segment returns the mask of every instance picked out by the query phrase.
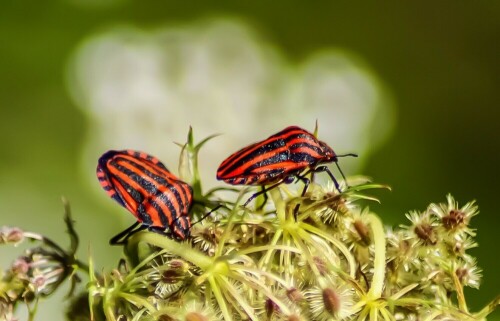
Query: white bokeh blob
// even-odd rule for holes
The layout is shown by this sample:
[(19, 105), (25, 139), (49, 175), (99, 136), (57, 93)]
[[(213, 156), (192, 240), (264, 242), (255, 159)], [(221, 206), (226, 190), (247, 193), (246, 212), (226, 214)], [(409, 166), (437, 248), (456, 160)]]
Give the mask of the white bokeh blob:
[(264, 41), (249, 26), (238, 20), (212, 19), (174, 27), (170, 26), (148, 31), (142, 31), (129, 26), (118, 27), (89, 37), (76, 50), (68, 66), (68, 86), (76, 104), (89, 116), (89, 135), (83, 151), (86, 176), (95, 168), (97, 159), (104, 151), (111, 149), (139, 149), (158, 157), (176, 174), (180, 149), (171, 142), (185, 142), (189, 126), (193, 127), (195, 136), (198, 140), (215, 133), (223, 134), (207, 144), (200, 155), (201, 173), (206, 187), (216, 186), (215, 174), (217, 167), (223, 159), (240, 148), (267, 137), (289, 125), (298, 125), (313, 132), (316, 120), (319, 124), (319, 136), (338, 153), (355, 152), (361, 154), (359, 159), (342, 161), (348, 174), (357, 174), (369, 155), (388, 137), (394, 124), (394, 108), (388, 91), (360, 59), (345, 51), (329, 48), (317, 52), (301, 63), (291, 63), (280, 50)]

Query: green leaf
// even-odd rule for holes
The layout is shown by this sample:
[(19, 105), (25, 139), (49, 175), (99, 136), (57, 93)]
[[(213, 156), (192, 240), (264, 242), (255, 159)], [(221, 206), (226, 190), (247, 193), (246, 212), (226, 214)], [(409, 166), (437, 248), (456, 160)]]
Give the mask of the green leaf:
[(69, 203), (66, 198), (63, 197), (62, 200), (64, 207), (64, 219), (70, 239), (70, 248), (69, 255), (74, 256), (78, 248), (79, 244), (79, 238), (75, 229), (74, 228), (74, 222), (72, 219), (71, 215), (71, 211)]

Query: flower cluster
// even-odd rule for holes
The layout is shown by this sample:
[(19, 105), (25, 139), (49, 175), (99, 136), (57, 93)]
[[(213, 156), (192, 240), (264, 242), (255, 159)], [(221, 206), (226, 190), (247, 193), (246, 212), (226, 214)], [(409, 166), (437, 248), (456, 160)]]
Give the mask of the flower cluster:
[(71, 243), (69, 250), (65, 250), (48, 238), (39, 234), (22, 230), (18, 228), (0, 227), (0, 244), (11, 244), (18, 245), (27, 240), (38, 242), (38, 246), (26, 249), (1, 276), (0, 283), (0, 320), (13, 321), (18, 319), (14, 317), (13, 312), (19, 303), (27, 303), (30, 319), (35, 315), (38, 300), (51, 294), (67, 279), (71, 278), (71, 287), (68, 295), (72, 295), (80, 279), (74, 272), (79, 269), (88, 272), (88, 266), (74, 257), (78, 246), (78, 238), (72, 224), (68, 205), (65, 201), (65, 208), (66, 212), (65, 219)]
[[(68, 318), (72, 320), (184, 320), (188, 321), (215, 320), (388, 320), (483, 320), (498, 306), (498, 299), (479, 312), (470, 312), (463, 291), (464, 287), (479, 288), (481, 270), (467, 250), (478, 245), (474, 242), (475, 231), (470, 227), (471, 218), (479, 213), (473, 201), (460, 207), (451, 195), (444, 204), (431, 204), (425, 211), (407, 213), (410, 224), (392, 229), (384, 227), (379, 217), (366, 207), (366, 201), (374, 200), (366, 191), (386, 186), (353, 181), (337, 190), (330, 184), (311, 183), (306, 194), (283, 185), (268, 192), (270, 200), (263, 208), (257, 201), (255, 208), (240, 206), (248, 197), (249, 190), (242, 190), (234, 202), (216, 198), (221, 189), (215, 189), (203, 195), (197, 167), (197, 153), (201, 144), (193, 145), (191, 134), (181, 158), (183, 179), (191, 181), (195, 194), (202, 204), (221, 203), (225, 205), (200, 223), (192, 225), (191, 239), (181, 242), (157, 233), (142, 231), (130, 237), (124, 247), (125, 258), (110, 273), (96, 274), (91, 259), (88, 267), (74, 258), (76, 236), (72, 236), (72, 249), (66, 253), (45, 238), (38, 238), (44, 245), (30, 250), (17, 260), (2, 278), (0, 289), (0, 316), (14, 320), (12, 314), (17, 302), (29, 302), (51, 293), (64, 279), (74, 275), (78, 267), (89, 272), (89, 280), (83, 292), (74, 298), (68, 310)], [(34, 234), (6, 228), (0, 235), (2, 242), (17, 243)], [(202, 205), (191, 214), (201, 217), (206, 209)], [(69, 234), (74, 235), (71, 220), (67, 219)], [(88, 309), (82, 309), (82, 302), (88, 303)], [(299, 204), (298, 216), (295, 210)]]

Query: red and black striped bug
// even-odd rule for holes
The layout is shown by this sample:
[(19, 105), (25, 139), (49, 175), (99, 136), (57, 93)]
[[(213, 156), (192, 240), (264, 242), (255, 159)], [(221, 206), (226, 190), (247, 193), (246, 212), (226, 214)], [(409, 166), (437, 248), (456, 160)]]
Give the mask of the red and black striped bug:
[[(320, 164), (335, 162), (345, 181), (345, 177), (337, 163), (338, 157), (349, 156), (358, 157), (354, 154), (336, 155), (332, 148), (325, 143), (319, 140), (311, 133), (297, 126), (290, 126), (264, 140), (250, 145), (234, 153), (221, 163), (217, 172), (217, 179), (233, 185), (261, 185), (263, 190), (252, 195), (244, 204), (245, 206), (258, 195), (264, 194), (266, 198), (266, 192), (282, 183), (291, 183), (296, 178), (304, 182), (305, 186), (301, 194), (304, 196), (310, 181), (306, 176), (310, 173), (325, 172), (330, 176), (336, 188), (340, 192), (339, 184), (327, 166)], [(294, 210), (294, 215), (297, 216), (298, 206)]]
[(183, 240), (189, 237), (191, 225), (189, 214), (192, 205), (193, 191), (191, 187), (171, 173), (157, 158), (146, 153), (130, 150), (123, 150), (119, 151), (111, 150), (102, 155), (98, 160), (97, 175), (99, 182), (108, 195), (128, 210), (137, 218), (137, 222), (111, 239), (110, 244), (123, 244), (132, 234), (144, 229), (148, 229), (153, 231), (162, 232), (168, 228), (174, 237)]

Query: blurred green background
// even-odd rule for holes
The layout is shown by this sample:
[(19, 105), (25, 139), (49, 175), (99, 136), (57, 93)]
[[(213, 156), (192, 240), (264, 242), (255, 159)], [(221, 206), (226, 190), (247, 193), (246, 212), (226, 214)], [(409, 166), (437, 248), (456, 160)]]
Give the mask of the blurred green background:
[[(132, 26), (146, 31), (171, 25), (189, 26), (201, 19), (227, 17), (244, 23), (269, 45), (281, 52), (291, 66), (319, 51), (332, 47), (348, 51), (359, 57), (388, 93), (395, 121), (391, 133), (379, 149), (367, 155), (361, 173), (392, 186), (392, 192), (381, 193), (382, 206), (372, 206), (391, 226), (405, 223), (404, 213), (414, 209), (423, 210), (431, 202), (444, 202), (446, 193), (452, 193), (460, 204), (476, 199), (482, 213), (472, 221), (477, 230), (479, 247), (472, 250), (484, 272), (481, 289), (468, 291), (467, 296), (475, 310), (499, 294), (498, 224), (497, 167), (500, 160), (498, 92), (500, 88), (499, 40), (500, 30), (500, 3), (484, 1), (472, 2), (415, 2), (353, 3), (328, 1), (238, 1), (201, 2), (64, 0), (53, 1), (1, 0), (0, 5), (0, 225), (13, 225), (50, 235), (62, 243), (66, 242), (60, 198), (62, 194), (70, 200), (82, 241), (80, 252), (84, 258), (91, 251), (99, 267), (112, 268), (121, 250), (107, 246), (108, 238), (133, 221), (107, 200), (94, 179), (94, 167), (85, 165), (83, 148), (94, 134), (93, 119), (71, 98), (68, 66), (82, 42), (114, 26)], [(62, 320), (61, 305), (54, 298), (48, 308), (41, 307), (42, 319)], [(1, 248), (0, 259), (3, 268), (8, 265), (14, 252)], [(208, 134), (219, 132), (230, 135), (232, 131), (215, 124), (206, 125)], [(181, 141), (188, 129), (182, 124), (181, 140), (166, 138), (162, 148), (172, 148), (171, 140)], [(121, 110), (108, 120), (119, 123)], [(241, 145), (266, 137), (262, 135), (245, 140)], [(320, 118), (320, 125), (327, 127), (328, 119)], [(217, 150), (217, 144), (210, 143), (209, 148)], [(206, 173), (216, 168), (205, 168)], [(347, 151), (356, 151), (355, 145)]]

